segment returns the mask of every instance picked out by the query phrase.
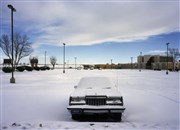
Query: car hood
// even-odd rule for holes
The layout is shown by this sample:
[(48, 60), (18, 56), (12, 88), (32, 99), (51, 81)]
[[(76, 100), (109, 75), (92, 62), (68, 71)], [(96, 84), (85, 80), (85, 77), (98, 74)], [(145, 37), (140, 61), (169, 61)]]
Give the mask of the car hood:
[(116, 89), (103, 89), (97, 88), (99, 89), (75, 89), (73, 93), (70, 95), (73, 97), (77, 97), (77, 96), (81, 97), (90, 96), (99, 96), (100, 94), (100, 96), (104, 95), (102, 96), (113, 97), (111, 96), (116, 97), (122, 96), (121, 95), (121, 93)]

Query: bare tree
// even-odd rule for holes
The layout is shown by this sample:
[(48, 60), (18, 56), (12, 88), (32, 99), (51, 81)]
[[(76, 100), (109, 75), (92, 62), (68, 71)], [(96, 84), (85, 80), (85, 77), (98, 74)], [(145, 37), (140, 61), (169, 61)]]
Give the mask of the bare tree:
[(56, 57), (52, 56), (51, 55), (50, 60), (50, 61), (53, 66), (53, 70), (57, 61)]
[(180, 56), (180, 50), (179, 49), (171, 48), (169, 50), (170, 55), (173, 57), (173, 70), (175, 70), (175, 63)]
[[(32, 43), (30, 42), (29, 41), (29, 37), (28, 39), (27, 35), (22, 35), (19, 33), (15, 33), (14, 38), (14, 51), (13, 53), (14, 57), (14, 61), (13, 61), (15, 65), (15, 67), (16, 67), (21, 59), (29, 55), (33, 52), (32, 45), (31, 47)], [(0, 49), (1, 47), (5, 55), (9, 57), (9, 59), (12, 59), (12, 43), (10, 39), (10, 36), (9, 36), (5, 34), (0, 38)]]

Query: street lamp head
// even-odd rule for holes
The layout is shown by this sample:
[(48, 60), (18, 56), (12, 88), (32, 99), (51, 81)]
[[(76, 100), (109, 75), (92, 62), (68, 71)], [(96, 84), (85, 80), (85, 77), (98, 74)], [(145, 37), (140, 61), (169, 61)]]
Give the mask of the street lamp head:
[(67, 44), (63, 43), (64, 46)]
[(16, 10), (12, 5), (8, 5), (8, 8), (15, 12), (16, 12)]
[(166, 43), (166, 45), (169, 45), (171, 43)]

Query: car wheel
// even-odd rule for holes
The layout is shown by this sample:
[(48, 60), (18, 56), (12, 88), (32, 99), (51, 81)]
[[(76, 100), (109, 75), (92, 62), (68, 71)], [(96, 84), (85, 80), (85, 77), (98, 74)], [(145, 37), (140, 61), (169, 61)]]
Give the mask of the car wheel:
[(78, 120), (79, 119), (79, 115), (75, 114), (72, 114), (72, 119), (74, 120)]

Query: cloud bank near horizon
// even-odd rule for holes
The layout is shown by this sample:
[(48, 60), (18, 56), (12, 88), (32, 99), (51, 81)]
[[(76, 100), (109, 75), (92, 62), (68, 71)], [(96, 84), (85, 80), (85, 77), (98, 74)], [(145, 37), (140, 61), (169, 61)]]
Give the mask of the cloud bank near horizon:
[[(171, 33), (169, 32), (179, 31), (179, 6), (178, 2), (56, 2), (38, 2), (33, 1), (29, 2), (11, 2), (17, 10), (15, 14), (15, 27), (26, 32), (31, 38), (33, 35), (34, 45), (38, 47), (39, 45), (48, 44), (58, 46), (63, 44), (61, 43), (67, 43), (67, 45), (88, 45), (97, 44), (105, 42), (126, 42), (138, 40), (146, 39), (151, 36), (162, 34)], [(9, 11), (7, 8), (7, 2), (2, 2), (3, 11), (2, 20), (4, 26), (3, 30), (9, 26), (10, 20), (9, 15)]]

